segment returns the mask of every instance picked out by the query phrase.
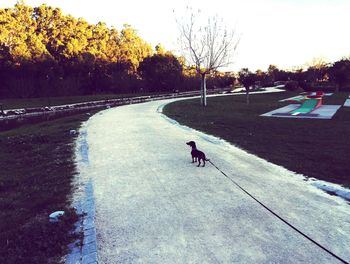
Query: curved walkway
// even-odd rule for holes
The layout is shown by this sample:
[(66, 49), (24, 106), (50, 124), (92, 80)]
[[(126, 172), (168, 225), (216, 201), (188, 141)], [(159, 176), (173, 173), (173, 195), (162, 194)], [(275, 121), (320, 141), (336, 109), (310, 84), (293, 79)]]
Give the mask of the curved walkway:
[(190, 150), (185, 141), (196, 140), (198, 148), (205, 151), (208, 158), (224, 172), (275, 212), (327, 248), (344, 259), (350, 262), (350, 206), (342, 199), (328, 195), (307, 183), (303, 177), (251, 155), (223, 141), (185, 127), (180, 126), (165, 117), (157, 111), (169, 100), (120, 107), (104, 111), (92, 117), (86, 125), (87, 141), (89, 148), (89, 166), (83, 170), (92, 180), (94, 191), (96, 213), (95, 217), (99, 263), (341, 263), (306, 239), (272, 215), (228, 180), (209, 162), (205, 168), (198, 168), (191, 163)]

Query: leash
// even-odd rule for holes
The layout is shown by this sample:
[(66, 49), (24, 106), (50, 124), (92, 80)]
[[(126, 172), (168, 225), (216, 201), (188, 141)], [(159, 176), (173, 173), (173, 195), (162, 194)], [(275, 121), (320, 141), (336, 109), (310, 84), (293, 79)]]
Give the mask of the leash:
[(226, 174), (219, 168), (210, 160), (207, 161), (212, 164), (216, 169), (235, 185), (246, 194), (254, 200), (269, 212), (280, 220), (287, 225), (304, 237), (311, 242), (341, 262), (345, 264), (349, 264), (349, 262), (348, 262), (334, 253), (329, 250), (317, 242), (287, 221), (280, 216), (271, 209), (256, 198), (241, 186), (235, 181)]

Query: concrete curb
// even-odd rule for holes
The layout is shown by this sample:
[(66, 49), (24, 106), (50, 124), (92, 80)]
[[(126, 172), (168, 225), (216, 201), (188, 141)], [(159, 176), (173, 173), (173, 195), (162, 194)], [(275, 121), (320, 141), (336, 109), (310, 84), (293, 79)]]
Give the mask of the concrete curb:
[[(81, 215), (80, 220), (76, 223), (74, 232), (83, 235), (83, 240), (78, 240), (68, 246), (70, 252), (66, 257), (65, 264), (94, 264), (98, 263), (97, 246), (96, 231), (94, 219), (95, 219), (95, 206), (93, 184), (91, 180), (78, 179), (78, 182), (82, 185), (81, 192), (78, 199), (73, 204), (77, 211), (77, 214)], [(80, 131), (79, 137), (77, 141), (76, 151), (77, 155), (77, 162), (78, 166), (89, 166), (88, 148), (87, 139), (86, 141), (87, 133), (83, 127)], [(80, 175), (81, 179), (84, 175)]]
[(96, 232), (94, 220), (95, 214), (95, 205), (93, 195), (93, 187), (91, 181), (86, 184), (85, 190), (85, 197), (77, 204), (76, 208), (78, 214), (82, 215), (80, 221), (75, 224), (75, 232), (83, 234), (83, 241), (78, 240), (68, 246), (71, 253), (66, 257), (66, 264), (93, 264), (98, 263), (97, 249), (97, 245)]

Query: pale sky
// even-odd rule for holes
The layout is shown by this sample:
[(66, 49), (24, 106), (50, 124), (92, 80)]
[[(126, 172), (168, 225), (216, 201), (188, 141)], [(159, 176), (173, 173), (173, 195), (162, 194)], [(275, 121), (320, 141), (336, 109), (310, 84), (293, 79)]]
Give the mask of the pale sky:
[[(66, 14), (70, 14), (77, 18), (82, 17), (90, 23), (106, 22), (108, 26), (113, 26), (120, 31), (124, 24), (129, 24), (136, 29), (142, 38), (154, 46), (159, 43), (176, 54), (180, 54), (179, 46), (177, 41), (179, 34), (176, 24), (173, 10), (181, 16), (181, 12), (188, 6), (201, 9), (205, 13), (220, 16), (228, 28), (235, 28), (241, 35), (241, 40), (233, 60), (235, 62), (228, 70), (238, 70), (246, 66), (252, 70), (261, 69), (265, 71), (270, 64), (274, 64), (283, 69), (290, 69), (304, 65), (315, 59), (322, 58), (328, 62), (333, 62), (342, 58), (350, 56), (350, 36), (349, 32), (350, 20), (349, 12), (350, 8), (350, 0), (214, 0), (178, 0), (174, 1), (158, 0), (129, 0), (125, 1), (107, 0), (25, 0), (26, 4), (34, 7), (44, 3), (54, 7), (58, 7)], [(13, 7), (17, 0), (0, 0), (0, 8)]]

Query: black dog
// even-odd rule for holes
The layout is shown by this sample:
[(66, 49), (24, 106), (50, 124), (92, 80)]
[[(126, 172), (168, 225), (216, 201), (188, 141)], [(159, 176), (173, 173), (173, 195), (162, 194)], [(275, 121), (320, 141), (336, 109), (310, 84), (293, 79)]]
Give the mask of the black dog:
[(206, 157), (204, 153), (196, 148), (196, 143), (194, 141), (190, 141), (186, 143), (187, 145), (191, 146), (192, 150), (191, 153), (192, 159), (192, 163), (198, 161), (198, 167), (199, 167), (201, 163), (201, 159), (203, 162), (203, 167), (205, 167), (205, 161), (209, 161), (209, 159), (206, 159)]

